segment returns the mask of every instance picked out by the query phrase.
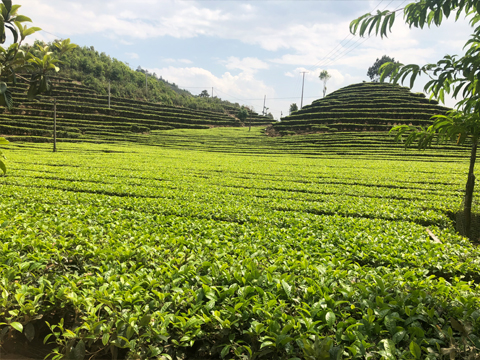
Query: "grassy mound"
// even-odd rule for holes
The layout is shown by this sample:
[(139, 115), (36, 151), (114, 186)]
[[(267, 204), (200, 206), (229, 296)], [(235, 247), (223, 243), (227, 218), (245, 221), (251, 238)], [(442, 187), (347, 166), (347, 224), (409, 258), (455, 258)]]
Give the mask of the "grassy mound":
[(282, 119), (280, 123), (274, 125), (275, 133), (282, 135), (313, 132), (358, 131), (389, 131), (393, 125), (406, 124), (425, 126), (431, 123), (431, 116), (439, 114), (443, 114), (450, 109), (438, 105), (437, 101), (426, 99), (424, 93), (411, 93), (408, 88), (386, 83), (360, 83), (345, 87), (326, 96)]

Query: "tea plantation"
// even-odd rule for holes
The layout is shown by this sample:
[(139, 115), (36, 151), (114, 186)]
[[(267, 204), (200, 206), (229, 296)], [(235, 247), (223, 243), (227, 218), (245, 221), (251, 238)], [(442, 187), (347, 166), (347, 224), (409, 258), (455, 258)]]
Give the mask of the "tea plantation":
[(351, 131), (389, 131), (393, 125), (406, 124), (424, 126), (431, 124), (431, 116), (444, 113), (450, 109), (438, 105), (438, 101), (426, 99), (424, 93), (412, 93), (409, 88), (387, 83), (364, 82), (347, 86), (332, 93), (323, 98), (319, 99), (286, 117), (281, 122), (274, 125), (275, 130), (282, 135), (293, 133)]
[[(53, 81), (53, 90), (50, 96), (40, 96), (34, 101), (27, 101), (27, 84), (18, 83), (13, 89), (15, 108), (10, 111), (0, 107), (0, 133), (11, 141), (25, 141), (44, 142), (51, 141), (53, 134), (53, 122), (54, 110), (53, 99), (57, 98), (57, 137), (63, 141), (107, 141), (118, 140), (137, 141), (154, 130), (168, 130), (177, 128), (194, 129), (205, 129), (222, 126), (237, 127), (247, 125), (242, 123), (234, 116), (238, 110), (234, 108), (219, 112), (196, 110), (192, 109), (111, 96), (109, 109), (108, 95), (99, 95), (93, 90), (79, 82), (66, 78), (55, 77)], [(270, 124), (272, 120), (251, 112), (251, 121), (253, 125)]]
[[(181, 129), (154, 132), (141, 143), (60, 143), (59, 153), (51, 153), (51, 144), (16, 142), (6, 147), (8, 174), (0, 179), (0, 349), (3, 359), (14, 353), (36, 358), (103, 359), (401, 359), (479, 358), (480, 346), (480, 250), (472, 243), (456, 234), (453, 219), (461, 203), (468, 164), (468, 149), (441, 147), (424, 152), (406, 151), (385, 135), (341, 133), (269, 138), (258, 127), (249, 132), (247, 128)], [(439, 238), (439, 243), (427, 234), (427, 228)]]

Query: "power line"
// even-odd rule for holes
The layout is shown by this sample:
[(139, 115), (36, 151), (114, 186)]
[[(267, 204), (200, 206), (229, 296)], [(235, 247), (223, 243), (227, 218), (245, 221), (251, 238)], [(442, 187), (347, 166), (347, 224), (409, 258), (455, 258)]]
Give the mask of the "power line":
[[(342, 58), (351, 52), (370, 39), (370, 37), (366, 37), (362, 42), (362, 37), (359, 37), (354, 43), (347, 47), (343, 49), (335, 56), (327, 60), (323, 63), (322, 62), (321, 67), (325, 67), (329, 66), (334, 62), (339, 59)], [(408, 0), (402, 0), (402, 3), (394, 10), (392, 11), (398, 11), (401, 7)], [(382, 11), (386, 9), (392, 3), (398, 0), (391, 0), (382, 10)], [(380, 4), (385, 0), (383, 0), (371, 11), (373, 11), (380, 6)], [(314, 66), (314, 67), (318, 65), (318, 63)]]
[[(334, 52), (334, 50), (338, 47), (350, 36), (353, 37), (347, 41), (344, 45), (346, 45), (356, 37), (350, 33), (348, 34), (328, 53), (314, 65), (312, 67), (311, 66), (309, 70), (313, 70), (317, 65), (323, 61), (328, 58), (328, 57), (333, 51), (336, 55), (337, 51)], [(379, 7), (384, 0), (382, 0), (371, 10), (372, 12)], [(404, 2), (406, 1), (404, 0), (403, 0)]]

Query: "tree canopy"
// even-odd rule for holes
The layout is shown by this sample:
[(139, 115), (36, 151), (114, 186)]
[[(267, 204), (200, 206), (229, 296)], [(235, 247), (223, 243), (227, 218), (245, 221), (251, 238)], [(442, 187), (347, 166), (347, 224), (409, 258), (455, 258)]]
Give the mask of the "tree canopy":
[(290, 114), (296, 111), (298, 111), (298, 107), (296, 103), (292, 103), (290, 106), (289, 110)]
[(248, 110), (244, 107), (242, 107), (237, 113), (237, 117), (240, 121), (245, 122), (249, 114)]
[(210, 97), (210, 96), (207, 90), (203, 90), (199, 95), (199, 97), (206, 98)]
[[(379, 73), (380, 68), (383, 64), (392, 62), (393, 63), (395, 62), (394, 58), (392, 58), (386, 55), (384, 55), (380, 58), (381, 59), (377, 58), (373, 65), (369, 68), (367, 72), (367, 77), (368, 75), (372, 82), (378, 82), (380, 79), (380, 71)], [(384, 78), (388, 78), (391, 74), (392, 70), (390, 73), (386, 74)]]
[(323, 70), (320, 72), (319, 79), (324, 82), (323, 93), (323, 97), (325, 97), (327, 89), (326, 85), (327, 81), (331, 78), (331, 76), (328, 72), (327, 70)]

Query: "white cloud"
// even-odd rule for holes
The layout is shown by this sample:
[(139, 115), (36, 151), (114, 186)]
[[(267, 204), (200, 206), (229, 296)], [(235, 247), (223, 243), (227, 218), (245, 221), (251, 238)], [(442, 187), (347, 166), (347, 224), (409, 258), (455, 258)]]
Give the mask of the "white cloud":
[[(275, 90), (261, 81), (255, 78), (252, 73), (246, 72), (242, 72), (234, 76), (229, 72), (225, 72), (220, 76), (216, 76), (206, 69), (195, 67), (179, 67), (169, 66), (169, 67), (149, 69), (148, 70), (157, 74), (163, 78), (168, 80), (177, 84), (180, 88), (190, 90), (193, 94), (200, 93), (202, 88), (210, 90), (213, 86), (214, 90), (214, 94), (222, 98), (247, 104), (251, 103), (250, 100), (242, 101), (246, 99), (261, 99), (266, 93), (268, 97), (275, 97)], [(254, 107), (258, 108), (258, 104), (254, 103)]]
[(190, 60), (186, 59), (178, 59), (170, 58), (166, 58), (161, 60), (163, 61), (161, 62), (170, 63), (177, 63), (190, 64), (194, 63)]
[(136, 53), (125, 53), (125, 56), (126, 54), (129, 58), (134, 59), (138, 59), (140, 58), (138, 54)]
[(254, 73), (262, 69), (269, 69), (269, 64), (257, 58), (248, 57), (241, 59), (234, 57), (230, 57), (224, 62), (226, 67), (226, 68), (232, 70), (237, 69), (241, 70), (246, 73)]

